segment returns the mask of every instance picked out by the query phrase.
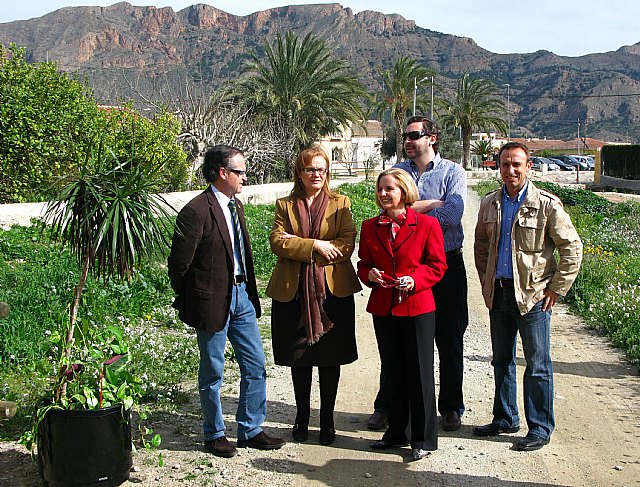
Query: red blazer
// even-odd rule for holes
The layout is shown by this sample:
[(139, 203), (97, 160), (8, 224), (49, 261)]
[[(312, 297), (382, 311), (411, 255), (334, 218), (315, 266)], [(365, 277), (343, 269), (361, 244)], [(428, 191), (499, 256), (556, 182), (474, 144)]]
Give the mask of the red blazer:
[[(407, 217), (400, 229), (393, 243), (390, 242), (388, 225), (379, 225), (377, 217), (364, 221), (361, 230), (359, 248), (358, 276), (363, 283), (372, 288), (366, 311), (378, 316), (415, 316), (434, 311), (435, 303), (431, 288), (442, 278), (447, 268), (442, 230), (437, 218), (417, 213), (407, 207)], [(412, 276), (416, 286), (399, 302), (397, 288), (385, 288), (368, 280), (368, 273), (374, 267), (395, 278), (405, 275)]]

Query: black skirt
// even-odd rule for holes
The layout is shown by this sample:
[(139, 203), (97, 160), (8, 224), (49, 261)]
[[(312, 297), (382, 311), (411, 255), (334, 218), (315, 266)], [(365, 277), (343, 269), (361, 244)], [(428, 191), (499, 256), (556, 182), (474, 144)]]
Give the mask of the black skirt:
[(353, 296), (341, 298), (336, 297), (327, 291), (327, 295), (324, 305), (324, 310), (333, 323), (333, 328), (327, 332), (314, 344), (308, 346), (304, 328), (300, 321), (300, 300), (297, 298), (287, 302), (272, 301), (271, 328), (274, 360), (277, 365), (290, 366), (335, 366), (353, 363), (357, 358), (357, 352), (355, 332), (355, 304)]

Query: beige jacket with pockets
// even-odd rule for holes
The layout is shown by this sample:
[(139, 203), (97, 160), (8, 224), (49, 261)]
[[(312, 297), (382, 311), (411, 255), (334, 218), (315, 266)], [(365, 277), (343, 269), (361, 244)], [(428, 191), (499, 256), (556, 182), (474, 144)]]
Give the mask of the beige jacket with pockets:
[[(538, 302), (543, 298), (544, 290), (548, 288), (562, 296), (566, 295), (578, 274), (582, 258), (582, 242), (559, 198), (551, 193), (537, 188), (529, 179), (526, 196), (514, 220), (511, 245), (513, 265), (515, 296), (521, 315), (526, 314)], [(475, 232), (474, 255), (486, 306), (491, 310), (494, 293), (498, 247), (501, 225), (501, 211), (503, 188), (482, 198)], [(554, 253), (557, 249), (558, 260)]]

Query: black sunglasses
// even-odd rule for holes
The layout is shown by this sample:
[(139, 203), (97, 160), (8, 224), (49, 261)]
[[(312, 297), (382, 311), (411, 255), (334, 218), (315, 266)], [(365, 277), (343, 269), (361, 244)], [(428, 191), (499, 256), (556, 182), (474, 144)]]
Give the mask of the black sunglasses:
[(246, 175), (246, 171), (237, 169), (229, 168), (225, 168), (226, 170), (234, 173), (241, 177)]
[(414, 141), (419, 139), (422, 137), (430, 135), (426, 132), (420, 131), (410, 131), (412, 132), (407, 132), (402, 134), (403, 141), (409, 138), (409, 139)]

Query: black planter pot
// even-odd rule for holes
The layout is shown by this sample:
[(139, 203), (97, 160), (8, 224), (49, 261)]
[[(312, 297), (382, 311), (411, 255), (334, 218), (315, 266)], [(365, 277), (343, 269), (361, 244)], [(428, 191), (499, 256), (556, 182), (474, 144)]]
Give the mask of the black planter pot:
[(120, 405), (97, 410), (49, 410), (38, 427), (38, 459), (40, 475), (46, 485), (53, 487), (61, 486), (89, 486), (110, 487), (119, 485), (128, 479), (132, 463), (132, 453), (130, 415), (130, 410), (123, 411)]

